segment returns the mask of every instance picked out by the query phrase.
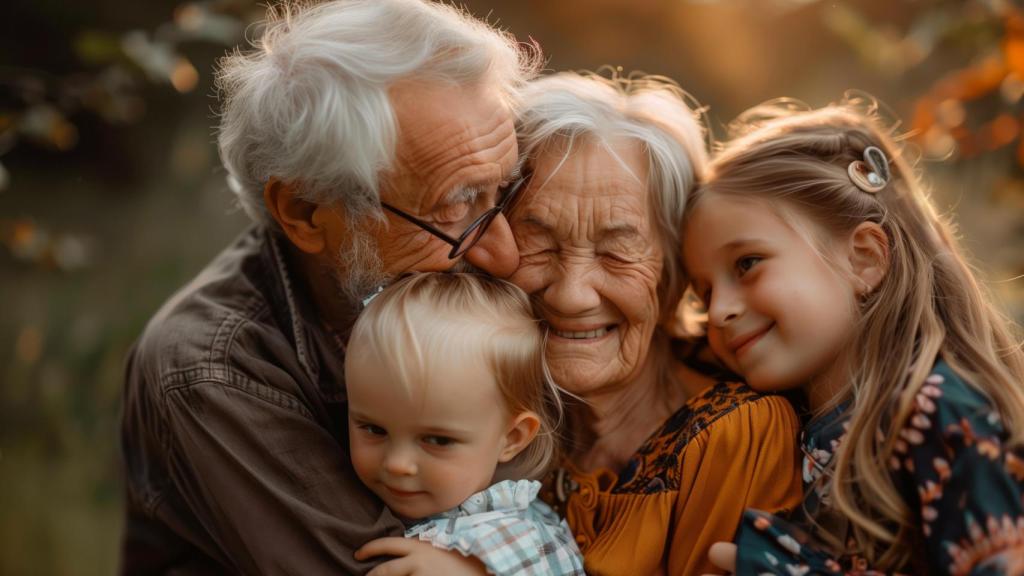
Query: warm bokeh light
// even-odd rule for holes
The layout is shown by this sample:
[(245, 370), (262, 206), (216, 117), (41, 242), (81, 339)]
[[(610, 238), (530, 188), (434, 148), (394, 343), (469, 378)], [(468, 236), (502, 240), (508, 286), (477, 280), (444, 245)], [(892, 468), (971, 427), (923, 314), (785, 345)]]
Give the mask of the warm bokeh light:
[[(213, 73), (214, 60), (256, 35), (266, 3), (255, 0), (61, 3), (17, 0), (6, 10), (19, 20), (0, 40), (0, 200), (0, 296), (0, 455), (0, 574), (114, 574), (123, 505), (117, 447), (119, 398), (125, 353), (156, 309), (249, 223), (228, 190), (215, 146), (217, 114)], [(725, 139), (729, 121), (748, 107), (783, 95), (820, 107), (854, 88), (877, 98), (884, 115), (919, 160), (939, 210), (954, 217), (967, 250), (1009, 314), (1024, 320), (1024, 18), (1017, 3), (1006, 0), (859, 0), (855, 2), (803, 0), (459, 0), (458, 4), (544, 49), (547, 70), (638, 70), (671, 77), (706, 107), (712, 136)]]
[(199, 78), (198, 72), (192, 64), (186, 58), (178, 58), (170, 75), (170, 80), (175, 89), (179, 92), (183, 93), (192, 91), (198, 82)]

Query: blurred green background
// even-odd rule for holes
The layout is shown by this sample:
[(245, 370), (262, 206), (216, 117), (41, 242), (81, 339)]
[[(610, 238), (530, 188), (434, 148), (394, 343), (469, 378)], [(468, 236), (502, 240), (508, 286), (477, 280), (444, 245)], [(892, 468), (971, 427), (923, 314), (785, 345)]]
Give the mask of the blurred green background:
[[(263, 10), (252, 0), (114, 2), (110, 0), (70, 3), (53, 0), (12, 0), (0, 36), (0, 382), (0, 574), (108, 574), (115, 571), (122, 510), (118, 447), (118, 412), (124, 354), (156, 308), (248, 223), (225, 186), (214, 143), (216, 102), (212, 84), (213, 61), (242, 40)], [(767, 99), (788, 95), (818, 106), (840, 98), (846, 89), (860, 89), (880, 98), (909, 135), (932, 182), (940, 209), (953, 213), (979, 269), (1012, 317), (1024, 318), (1024, 221), (1024, 146), (1020, 137), (1024, 88), (1024, 16), (1012, 2), (992, 0), (868, 0), (853, 2), (808, 0), (470, 0), (466, 8), (542, 46), (551, 70), (596, 68), (607, 65), (671, 76), (707, 107), (718, 137), (725, 123), (741, 110)]]

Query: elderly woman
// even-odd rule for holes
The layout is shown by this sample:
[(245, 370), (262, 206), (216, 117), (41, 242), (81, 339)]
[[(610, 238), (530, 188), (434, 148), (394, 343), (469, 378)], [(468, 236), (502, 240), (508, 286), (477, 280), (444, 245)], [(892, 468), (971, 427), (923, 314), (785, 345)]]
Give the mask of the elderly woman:
[(792, 508), (800, 499), (796, 446), (798, 422), (786, 399), (759, 395), (740, 383), (718, 382), (673, 358), (668, 330), (686, 282), (681, 273), (679, 228), (686, 194), (700, 175), (707, 159), (700, 126), (676, 86), (660, 78), (607, 79), (564, 72), (537, 80), (525, 91), (517, 131), (529, 180), (508, 216), (522, 259), (511, 280), (533, 296), (540, 315), (550, 328), (546, 353), (554, 381), (582, 400), (570, 412), (562, 466), (551, 478), (552, 500), (564, 513), (584, 555), (588, 574), (690, 574), (715, 571), (706, 558), (709, 546), (719, 540), (730, 540), (745, 507), (776, 511)]

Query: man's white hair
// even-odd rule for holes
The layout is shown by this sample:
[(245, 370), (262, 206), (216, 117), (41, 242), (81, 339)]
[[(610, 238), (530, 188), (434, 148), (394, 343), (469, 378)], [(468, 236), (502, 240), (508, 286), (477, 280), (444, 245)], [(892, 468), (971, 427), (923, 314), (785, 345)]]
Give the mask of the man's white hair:
[(688, 104), (691, 100), (674, 82), (664, 77), (639, 75), (608, 78), (588, 73), (563, 72), (534, 80), (522, 92), (516, 128), (521, 150), (528, 167), (542, 154), (561, 153), (563, 163), (573, 152), (575, 142), (589, 141), (603, 145), (625, 170), (630, 170), (611, 147), (615, 139), (626, 138), (640, 143), (647, 155), (651, 205), (665, 257), (663, 287), (671, 297), (662, 304), (666, 306), (675, 303), (685, 284), (681, 262), (681, 229), (686, 198), (699, 179), (703, 177), (708, 163), (708, 148), (705, 129), (700, 120), (700, 113)]
[(379, 174), (393, 165), (398, 130), (387, 91), (395, 81), (410, 79), (469, 85), (485, 81), (503, 90), (509, 104), (514, 107), (516, 90), (535, 75), (541, 64), (539, 51), (533, 46), (519, 45), (510, 35), (497, 30), (454, 7), (424, 0), (336, 0), (319, 4), (287, 3), (269, 11), (253, 50), (244, 53), (238, 50), (220, 60), (216, 84), (223, 103), (218, 136), (220, 155), (228, 173), (228, 182), (245, 211), (255, 220), (274, 227), (263, 201), (263, 188), (272, 176), (297, 187), (300, 196), (317, 204), (343, 200), (351, 219), (379, 212)]

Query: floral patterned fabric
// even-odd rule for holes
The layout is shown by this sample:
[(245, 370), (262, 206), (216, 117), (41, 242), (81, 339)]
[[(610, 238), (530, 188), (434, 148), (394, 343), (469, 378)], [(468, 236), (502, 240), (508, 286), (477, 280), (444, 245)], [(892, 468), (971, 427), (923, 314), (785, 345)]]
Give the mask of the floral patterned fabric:
[[(888, 464), (906, 503), (917, 513), (922, 548), (904, 569), (910, 573), (945, 574), (1024, 574), (1024, 453), (1003, 448), (1007, 435), (998, 413), (988, 400), (939, 361), (917, 395), (914, 413), (900, 432), (895, 455)], [(832, 558), (816, 545), (812, 537), (797, 526), (809, 526), (800, 513), (794, 515), (791, 523), (761, 511), (747, 510), (736, 537), (738, 574), (878, 574), (857, 557)], [(821, 497), (816, 480), (823, 473), (845, 434), (845, 406), (807, 426), (802, 439), (804, 458), (802, 468), (806, 499), (802, 514), (816, 515)]]
[(713, 543), (732, 538), (746, 508), (755, 507), (781, 513), (799, 506), (801, 495), (797, 443), (799, 421), (790, 403), (780, 396), (762, 396), (741, 383), (721, 382), (691, 398), (639, 447), (629, 462), (617, 471), (601, 468), (589, 471), (579, 470), (568, 460), (550, 478), (542, 497), (563, 513), (584, 557), (584, 569), (589, 576), (649, 575), (653, 574), (696, 575), (715, 571), (706, 554)]

